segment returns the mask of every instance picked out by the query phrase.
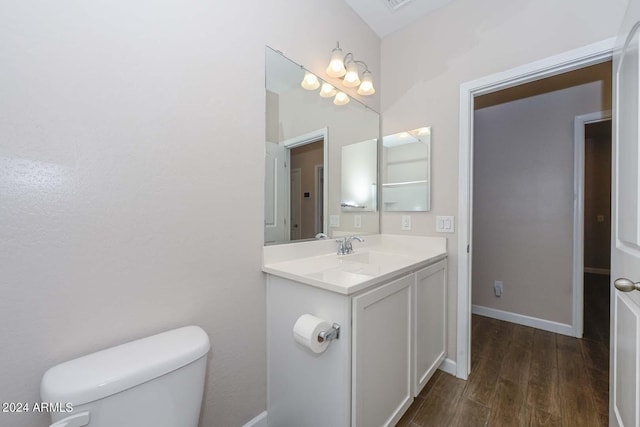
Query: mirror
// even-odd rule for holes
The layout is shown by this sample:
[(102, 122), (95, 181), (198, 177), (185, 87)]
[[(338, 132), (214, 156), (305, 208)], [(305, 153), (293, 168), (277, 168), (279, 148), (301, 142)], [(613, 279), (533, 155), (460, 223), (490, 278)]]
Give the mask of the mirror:
[(430, 211), (430, 161), (431, 127), (423, 127), (409, 131), (383, 137), (382, 191), (383, 211)]
[(377, 190), (377, 139), (370, 140), (348, 145), (342, 147), (341, 200), (341, 207), (343, 211), (363, 212), (376, 210)]
[[(335, 105), (332, 98), (324, 98), (319, 95), (319, 90), (307, 90), (300, 86), (306, 70), (277, 51), (266, 47), (266, 80), (265, 217), (264, 230), (266, 245), (314, 238), (319, 232), (331, 237), (347, 234), (374, 234), (379, 232), (379, 220), (376, 198), (347, 200), (365, 204), (367, 208), (342, 208), (342, 171), (349, 171), (348, 182), (357, 179), (368, 182), (368, 195), (378, 190), (370, 189), (377, 184), (377, 150), (379, 138), (379, 114), (353, 98), (345, 105)], [(357, 164), (352, 166), (353, 153), (373, 147), (374, 154), (356, 158)], [(355, 171), (365, 171), (367, 176), (353, 178)]]

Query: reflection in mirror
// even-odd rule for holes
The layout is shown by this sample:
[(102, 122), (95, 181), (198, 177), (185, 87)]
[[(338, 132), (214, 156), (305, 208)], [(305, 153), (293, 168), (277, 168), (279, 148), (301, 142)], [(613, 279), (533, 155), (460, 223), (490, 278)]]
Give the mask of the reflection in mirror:
[(341, 176), (342, 180), (342, 189), (341, 206), (343, 211), (375, 211), (377, 206), (376, 201), (377, 197), (377, 140), (374, 139), (347, 145), (342, 147), (342, 172)]
[[(341, 210), (341, 194), (342, 148), (363, 141), (376, 147), (379, 136), (379, 114), (354, 99), (344, 105), (335, 105), (332, 99), (320, 97), (320, 89), (306, 90), (302, 85), (306, 70), (276, 51), (266, 47), (266, 122), (265, 175), (265, 245), (313, 238), (317, 233), (325, 233), (331, 237), (344, 234), (373, 234), (379, 231), (379, 221), (375, 197), (367, 202), (367, 209)], [(376, 157), (368, 159), (368, 168), (377, 171)], [(367, 177), (369, 188), (378, 181), (374, 178)], [(327, 227), (331, 218), (331, 227)]]
[(383, 137), (382, 196), (384, 211), (430, 211), (430, 157), (431, 127), (423, 127), (413, 130)]

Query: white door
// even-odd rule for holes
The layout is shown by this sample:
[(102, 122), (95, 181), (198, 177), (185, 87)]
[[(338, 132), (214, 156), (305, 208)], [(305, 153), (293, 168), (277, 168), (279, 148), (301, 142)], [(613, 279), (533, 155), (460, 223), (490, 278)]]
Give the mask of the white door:
[(640, 218), (639, 127), (639, 53), (638, 49), (640, 17), (640, 0), (630, 0), (629, 5), (618, 40), (613, 64), (614, 78), (614, 128), (612, 206), (612, 242), (611, 275), (615, 285), (611, 291), (611, 323), (610, 426), (640, 426), (640, 291), (640, 240)]
[(287, 192), (288, 180), (286, 170), (286, 163), (287, 149), (283, 146), (275, 143), (267, 142), (265, 156), (265, 243), (274, 242), (282, 242), (288, 240), (288, 231), (286, 221), (286, 214), (288, 202), (288, 196)]

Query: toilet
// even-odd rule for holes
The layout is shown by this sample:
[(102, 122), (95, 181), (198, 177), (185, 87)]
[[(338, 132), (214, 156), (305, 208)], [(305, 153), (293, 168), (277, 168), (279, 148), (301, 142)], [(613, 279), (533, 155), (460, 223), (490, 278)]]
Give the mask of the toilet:
[(50, 368), (43, 376), (41, 384), (41, 400), (51, 408), (51, 427), (197, 427), (203, 395), (206, 369), (206, 357), (210, 347), (208, 335), (198, 326), (187, 326), (110, 348), (69, 361)]

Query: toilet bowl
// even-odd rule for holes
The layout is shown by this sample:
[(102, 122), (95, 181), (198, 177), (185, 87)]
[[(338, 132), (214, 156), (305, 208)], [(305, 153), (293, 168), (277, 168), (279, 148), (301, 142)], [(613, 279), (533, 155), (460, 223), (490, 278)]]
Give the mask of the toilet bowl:
[(210, 347), (208, 335), (198, 326), (187, 326), (124, 344), (78, 358), (53, 367), (44, 374), (41, 384), (41, 399), (54, 409), (51, 413), (52, 427), (194, 427), (198, 425), (206, 372), (206, 356)]

